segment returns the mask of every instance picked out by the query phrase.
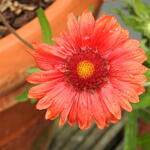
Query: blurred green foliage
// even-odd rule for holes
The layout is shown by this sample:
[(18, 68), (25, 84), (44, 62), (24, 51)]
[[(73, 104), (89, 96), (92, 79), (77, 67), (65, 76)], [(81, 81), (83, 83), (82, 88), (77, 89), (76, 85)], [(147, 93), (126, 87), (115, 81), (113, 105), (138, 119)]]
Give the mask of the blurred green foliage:
[[(140, 32), (142, 37), (141, 44), (141, 48), (143, 48), (147, 57), (147, 61), (143, 64), (149, 68), (150, 68), (150, 5), (146, 4), (140, 0), (121, 0), (127, 4), (123, 6), (123, 10), (117, 9), (115, 11), (116, 14), (118, 14), (125, 24), (134, 30)], [(144, 149), (145, 150), (149, 150), (150, 148), (150, 133), (146, 134), (147, 135), (137, 137), (136, 135), (138, 131), (137, 128), (138, 121), (136, 120), (139, 118), (144, 120), (148, 122), (150, 122), (150, 73), (150, 69), (148, 69), (148, 70), (145, 74), (147, 78), (148, 82), (147, 80), (149, 86), (146, 86), (145, 91), (146, 89), (145, 93), (140, 96), (140, 102), (136, 104), (133, 104), (134, 111), (132, 113), (128, 113), (127, 121), (125, 127), (124, 147), (124, 150), (137, 150), (137, 147), (143, 147)], [(124, 10), (125, 11), (127, 12), (125, 14)]]

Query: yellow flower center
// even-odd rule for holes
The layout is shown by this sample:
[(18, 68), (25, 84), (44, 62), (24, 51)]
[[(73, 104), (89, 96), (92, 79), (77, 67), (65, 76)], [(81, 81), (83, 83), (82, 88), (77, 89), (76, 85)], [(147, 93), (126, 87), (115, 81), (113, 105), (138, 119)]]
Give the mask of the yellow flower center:
[(77, 66), (77, 73), (80, 77), (81, 78), (87, 79), (88, 78), (92, 76), (95, 70), (93, 63), (92, 63), (89, 61), (85, 60), (80, 62), (79, 63)]

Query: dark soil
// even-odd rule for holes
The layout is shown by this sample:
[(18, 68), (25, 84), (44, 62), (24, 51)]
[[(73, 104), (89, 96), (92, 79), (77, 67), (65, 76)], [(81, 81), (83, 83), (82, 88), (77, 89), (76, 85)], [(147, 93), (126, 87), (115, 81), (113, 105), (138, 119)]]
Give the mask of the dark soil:
[[(20, 28), (22, 26), (31, 20), (36, 16), (36, 12), (39, 7), (46, 8), (50, 5), (51, 5), (54, 0), (0, 0), (0, 11), (11, 26), (16, 29)], [(9, 30), (5, 27), (1, 21), (0, 22), (0, 39), (8, 34), (9, 34)]]

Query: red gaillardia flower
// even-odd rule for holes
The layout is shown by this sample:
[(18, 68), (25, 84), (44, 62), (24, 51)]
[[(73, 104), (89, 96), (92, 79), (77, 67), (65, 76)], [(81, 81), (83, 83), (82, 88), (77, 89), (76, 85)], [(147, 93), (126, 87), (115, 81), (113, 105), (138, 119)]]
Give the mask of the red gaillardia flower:
[(35, 50), (32, 54), (39, 68), (43, 70), (42, 72), (35, 73), (29, 76), (27, 80), (31, 83), (40, 85), (31, 88), (28, 95), (29, 98), (34, 98), (39, 99), (37, 105), (37, 109), (41, 110), (43, 109), (47, 109), (46, 115), (46, 119), (55, 119), (60, 115), (60, 120), (59, 124), (63, 125), (68, 119), (68, 123), (72, 126), (76, 123), (79, 125), (80, 129), (88, 129), (93, 119), (99, 128), (103, 129), (104, 127), (109, 125), (110, 122), (115, 123), (121, 118), (121, 110), (122, 108), (130, 112), (132, 108), (129, 102), (137, 103), (139, 100), (138, 95), (144, 92), (144, 88), (140, 85), (146, 81), (145, 76), (141, 74), (147, 70), (142, 64), (146, 59), (144, 52), (140, 47), (139, 49), (140, 44), (137, 40), (129, 38), (128, 31), (121, 27), (114, 16), (103, 14), (96, 22), (91, 12), (85, 11), (78, 19), (72, 14), (69, 15), (68, 20), (68, 26), (69, 32), (61, 33), (60, 37), (54, 39), (55, 45), (53, 46), (46, 44), (35, 44)]

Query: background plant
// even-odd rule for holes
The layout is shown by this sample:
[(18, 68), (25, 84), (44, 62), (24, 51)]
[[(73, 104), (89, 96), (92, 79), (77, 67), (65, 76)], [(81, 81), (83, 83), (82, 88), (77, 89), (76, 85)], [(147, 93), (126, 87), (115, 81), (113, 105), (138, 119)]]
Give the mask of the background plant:
[[(124, 146), (124, 150), (136, 150), (138, 146), (139, 147), (143, 147), (144, 149), (145, 150), (149, 150), (150, 148), (150, 133), (146, 133), (146, 134), (142, 136), (138, 136), (138, 119), (142, 119), (146, 121), (146, 122), (150, 122), (150, 83), (149, 85), (150, 79), (150, 69), (148, 69), (148, 71), (144, 74), (147, 76), (148, 82), (145, 84), (146, 88), (146, 92), (140, 96), (140, 103), (136, 104), (133, 104), (133, 109), (135, 110), (127, 114), (127, 119), (125, 127)], [(132, 29), (141, 33), (142, 40), (141, 41), (141, 48), (143, 48), (144, 49), (148, 59), (147, 60), (147, 61), (143, 64), (149, 68), (150, 68), (150, 7), (149, 5), (144, 3), (140, 0), (121, 0), (126, 3), (124, 7), (123, 5), (123, 10), (127, 12), (125, 14), (122, 10), (118, 9), (115, 10), (115, 13), (117, 13), (126, 25), (130, 27)]]

